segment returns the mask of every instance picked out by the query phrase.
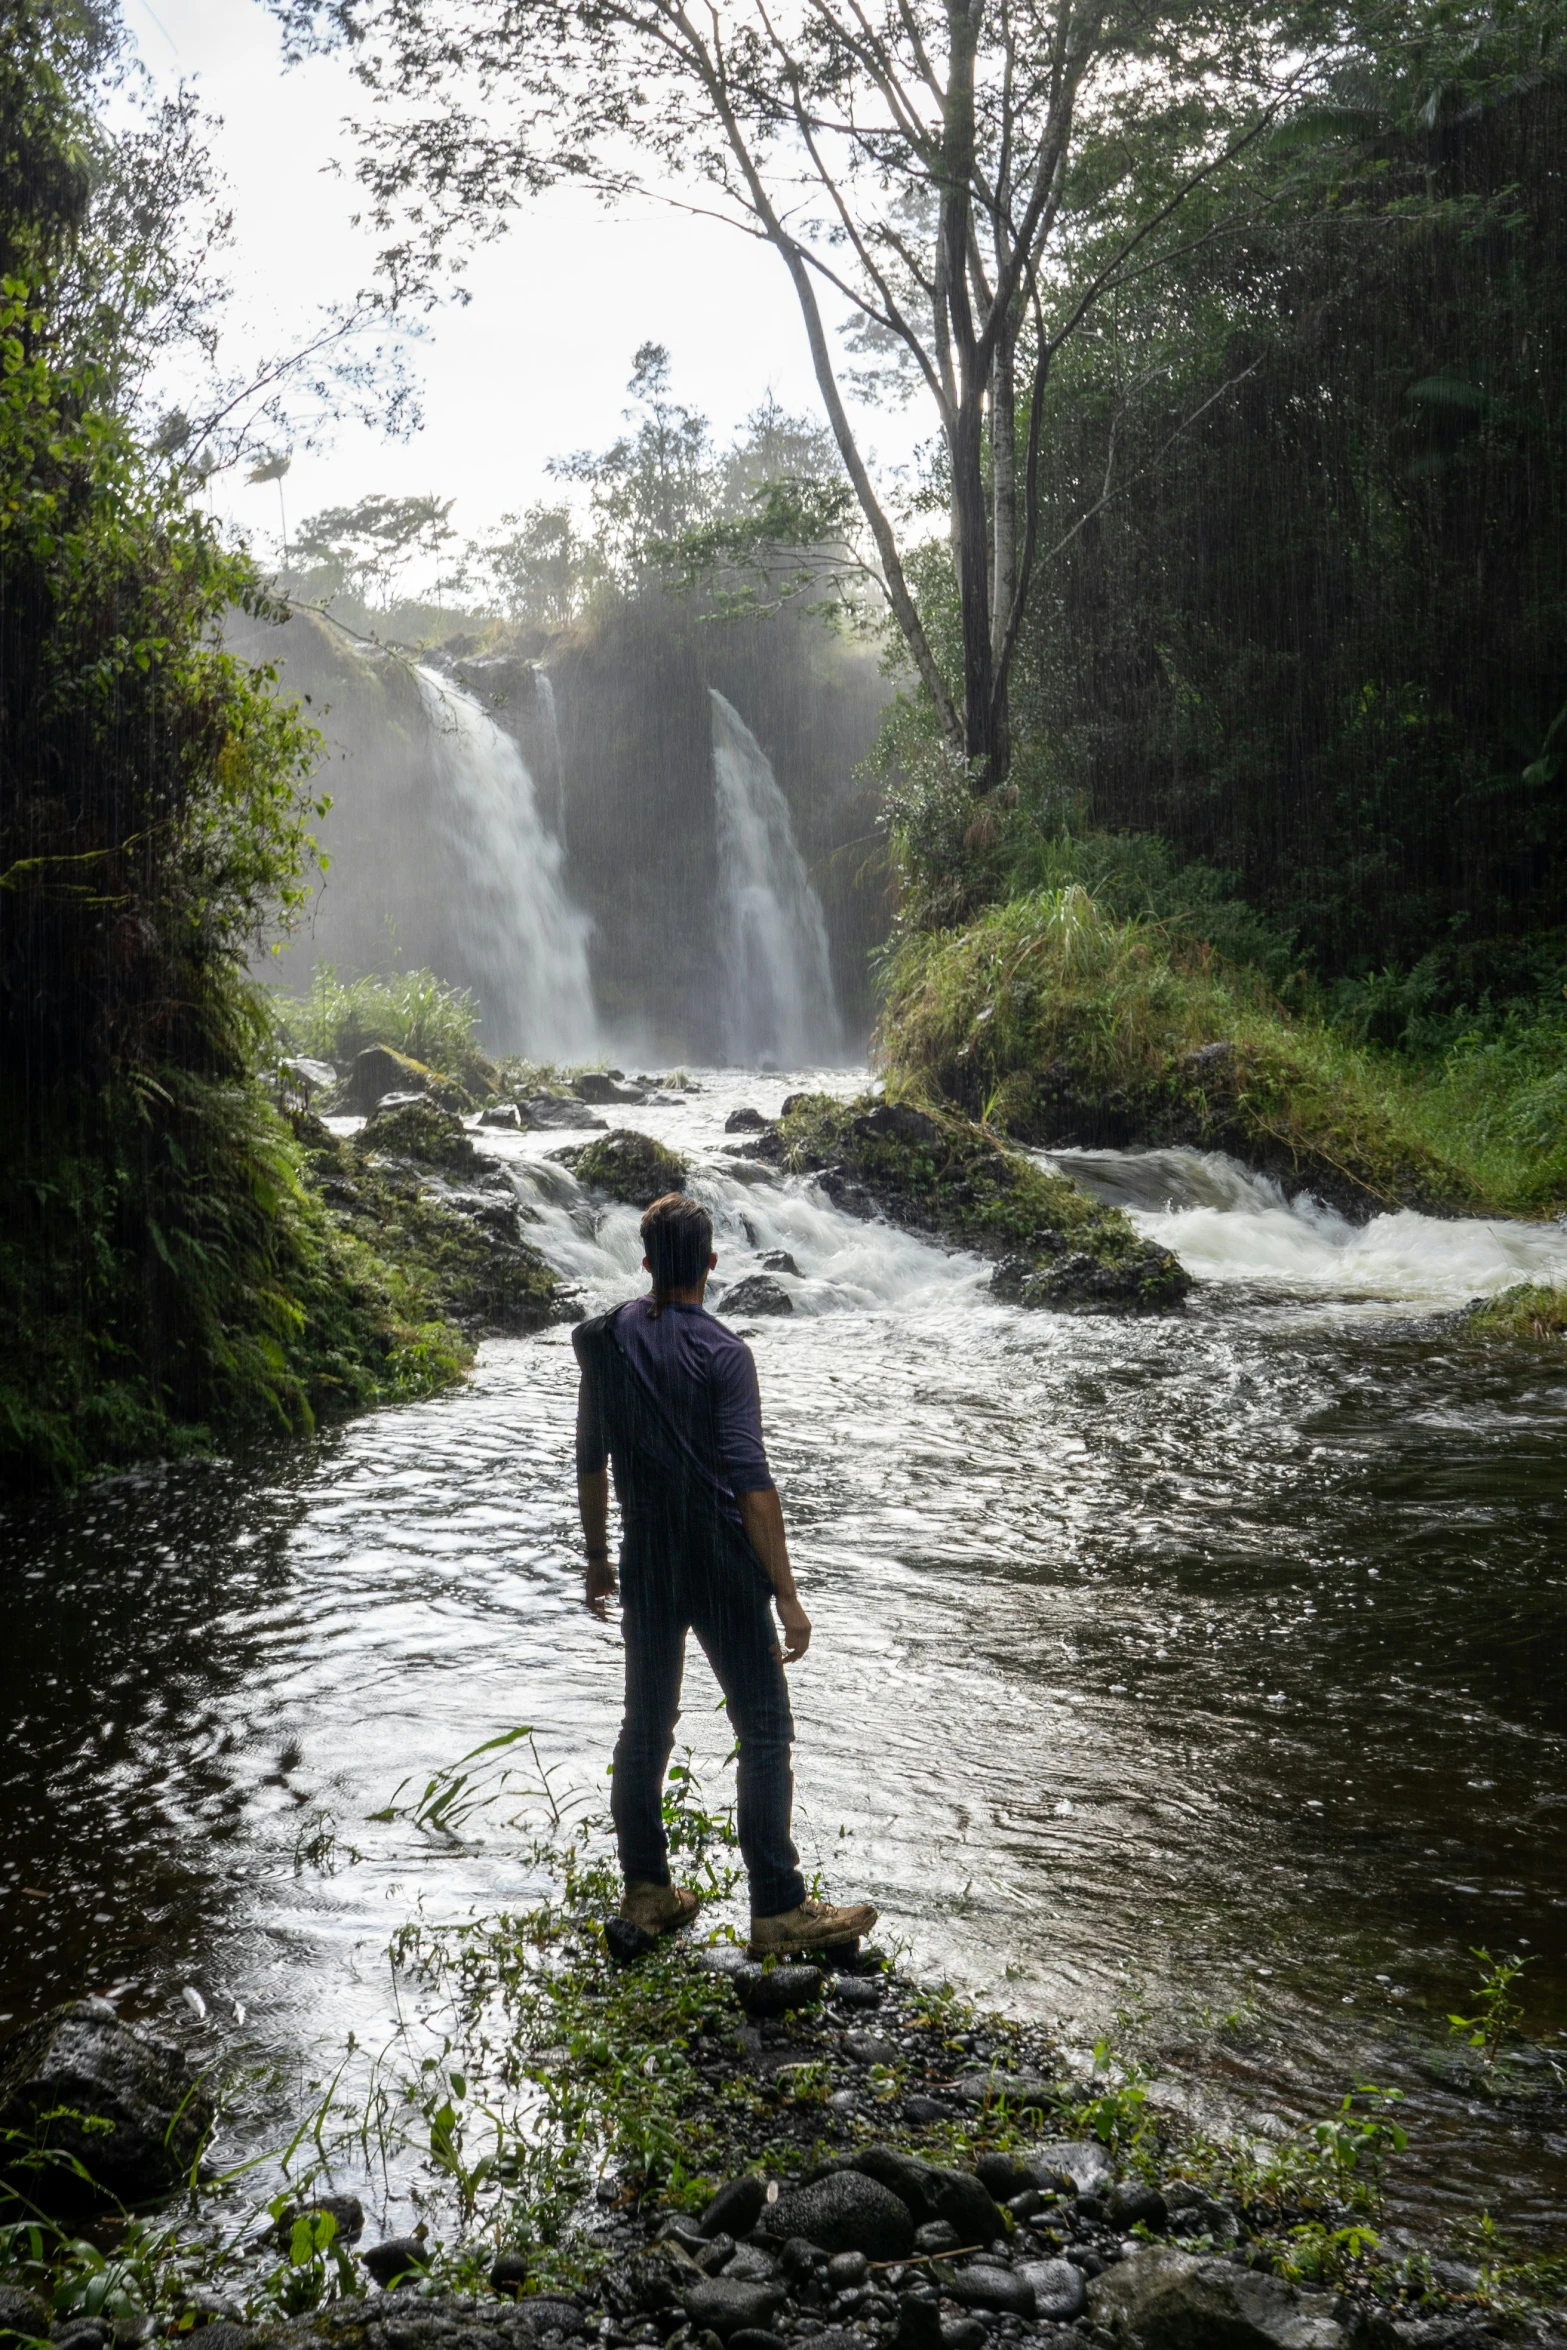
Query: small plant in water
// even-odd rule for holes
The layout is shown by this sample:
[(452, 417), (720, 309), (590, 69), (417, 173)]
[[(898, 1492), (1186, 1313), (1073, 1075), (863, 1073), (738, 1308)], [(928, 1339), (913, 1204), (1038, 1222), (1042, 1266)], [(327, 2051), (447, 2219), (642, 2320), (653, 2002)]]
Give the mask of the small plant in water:
[(1402, 2100), (1402, 2092), (1366, 2084), (1346, 2093), (1336, 2114), (1313, 2125), (1312, 2137), (1332, 2172), (1336, 2189), (1343, 2203), (1368, 2211), (1381, 2208), (1388, 2157), (1402, 2153), (1408, 2144), (1407, 2133), (1397, 2121), (1388, 2118), (1387, 2109)]
[(1494, 1958), (1487, 1948), (1479, 1947), (1470, 1951), (1484, 1970), (1472, 1995), (1477, 2012), (1469, 2016), (1452, 2014), (1447, 2018), (1451, 2035), (1464, 2038), (1468, 2046), (1479, 2052), (1487, 2071), (1493, 2073), (1509, 2037), (1515, 2033), (1522, 2020), (1523, 2007), (1513, 1995), (1513, 1986), (1531, 1959), (1517, 1956)]

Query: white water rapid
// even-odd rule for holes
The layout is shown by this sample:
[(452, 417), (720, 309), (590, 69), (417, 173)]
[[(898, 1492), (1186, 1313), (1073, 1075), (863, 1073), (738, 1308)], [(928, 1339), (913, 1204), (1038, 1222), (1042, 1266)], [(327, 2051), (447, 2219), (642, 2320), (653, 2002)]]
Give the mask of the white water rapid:
[(823, 913), (795, 840), (790, 812), (767, 757), (730, 702), (712, 689), (719, 890), (718, 925), (725, 1051), (735, 1064), (778, 1069), (840, 1058), (842, 1038)]
[(589, 918), (571, 903), (564, 885), (562, 844), (542, 822), (532, 778), (515, 739), (497, 726), (466, 690), (426, 669), (418, 670), (419, 690), (432, 728), (440, 776), (439, 815), (464, 872), (466, 893), (461, 922), (469, 961), (476, 970), (486, 1041), (493, 1050), (549, 1060), (591, 1057), (596, 1047), (596, 1027), (588, 961)]
[(1172, 1250), (1199, 1281), (1269, 1290), (1293, 1297), (1315, 1296), (1433, 1307), (1452, 1306), (1524, 1282), (1567, 1282), (1567, 1227), (1478, 1218), (1443, 1219), (1407, 1210), (1379, 1215), (1357, 1226), (1307, 1194), (1288, 1201), (1279, 1186), (1223, 1154), (1171, 1149), (1146, 1152), (1061, 1152), (1036, 1154), (1100, 1198), (1125, 1209), (1142, 1232)]

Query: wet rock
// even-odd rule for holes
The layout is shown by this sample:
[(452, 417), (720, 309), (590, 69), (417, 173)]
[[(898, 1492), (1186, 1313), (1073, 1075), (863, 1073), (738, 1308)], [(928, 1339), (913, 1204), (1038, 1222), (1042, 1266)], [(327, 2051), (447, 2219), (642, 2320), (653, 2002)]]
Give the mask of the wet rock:
[(946, 2220), (938, 2219), (921, 2223), (915, 2230), (914, 2247), (916, 2254), (928, 2257), (956, 2252), (962, 2248), (962, 2239), (956, 2229)]
[(785, 1273), (801, 1279), (800, 1269), (793, 1255), (785, 1249), (775, 1249), (763, 1253), (760, 1260), (763, 1270), (772, 1273)]
[(1113, 2185), (1106, 2198), (1107, 2215), (1112, 2224), (1126, 2233), (1141, 2224), (1152, 2234), (1162, 2234), (1167, 2226), (1168, 2213), (1165, 2198), (1156, 2187), (1134, 2180), (1123, 2180)]
[(746, 2327), (737, 2330), (730, 2338), (730, 2350), (787, 2350), (787, 2344), (781, 2335), (761, 2327)]
[[(854, 1120), (853, 1129), (857, 1136), (869, 1140), (883, 1140), (915, 1145), (934, 1145), (941, 1140), (941, 1130), (936, 1121), (925, 1113), (908, 1105), (883, 1103)], [(788, 1114), (790, 1103), (784, 1104), (784, 1115)]]
[(850, 2032), (845, 2035), (844, 2044), (847, 2052), (854, 2061), (864, 2064), (890, 2066), (897, 2063), (898, 2052), (892, 2043), (873, 2033), (863, 2032)]
[(360, 2255), (364, 2266), (378, 2285), (389, 2291), (402, 2280), (422, 2274), (428, 2267), (431, 2255), (424, 2241), (416, 2236), (400, 2236), (381, 2241)]
[(844, 2170), (806, 2186), (784, 2191), (763, 2220), (769, 2234), (782, 2238), (801, 2237), (829, 2253), (857, 2250), (873, 2261), (894, 2261), (908, 2257), (913, 2247), (913, 2224), (906, 2204), (890, 2188), (860, 2171)]
[(354, 1141), (356, 1150), (406, 1159), (421, 1165), (468, 1170), (478, 1165), (478, 1155), (456, 1112), (429, 1099), (417, 1099), (375, 1109)]
[(1111, 2180), (1111, 2164), (1103, 2146), (1094, 2141), (1058, 2140), (1040, 2142), (1018, 2158), (1020, 2166), (1034, 2183), (1048, 2189), (1057, 2189), (1062, 2179), (1068, 2180), (1076, 2190), (1090, 2193)]
[(687, 2316), (693, 2327), (710, 2329), (726, 2342), (739, 2330), (764, 2329), (783, 2304), (785, 2295), (781, 2283), (750, 2283), (715, 2277), (689, 2285), (681, 2298)]
[(774, 2018), (811, 2004), (821, 1996), (824, 1971), (817, 1966), (789, 1964), (767, 1968), (752, 1962), (736, 1970), (731, 1977), (735, 1995), (748, 2016), (755, 2020)]
[(979, 2320), (971, 2317), (950, 2320), (943, 2323), (941, 2330), (943, 2350), (982, 2350), (989, 2340), (988, 2330)]
[[(62, 2159), (25, 2168), (27, 2199), (47, 2212), (81, 2209), (98, 2199), (95, 2190), (134, 2204), (174, 2186), (191, 2168), (214, 2117), (212, 2103), (179, 2047), (120, 2021), (108, 2003), (94, 1999), (63, 2005), (21, 2029), (0, 2052), (0, 2132), (15, 2132), (1, 2160), (15, 2174), (21, 2156), (35, 2146)], [(84, 2126), (83, 2116), (111, 2123), (107, 2133)]]
[(746, 2242), (738, 2247), (725, 2269), (725, 2274), (733, 2280), (752, 2282), (770, 2282), (777, 2273), (777, 2267), (772, 2258), (757, 2245)]
[(910, 2126), (921, 2127), (936, 2124), (951, 2117), (953, 2109), (949, 2103), (939, 2098), (916, 2092), (905, 2098), (901, 2106), (902, 2117)]
[(281, 1058), (278, 1073), (291, 1092), (307, 1106), (313, 1095), (328, 1093), (336, 1087), (338, 1081), (336, 1068), (328, 1062), (302, 1055), (292, 1055)]
[(622, 1104), (640, 1104), (646, 1100), (645, 1093), (636, 1087), (624, 1087), (616, 1082), (614, 1076), (607, 1072), (584, 1072), (572, 1081), (572, 1090), (579, 1100), (595, 1105)]
[(352, 1114), (366, 1115), (373, 1112), (384, 1096), (398, 1092), (408, 1095), (432, 1093), (437, 1083), (434, 1072), (421, 1063), (386, 1046), (374, 1045), (357, 1054), (343, 1086), (342, 1107)]
[(625, 1129), (612, 1129), (601, 1139), (560, 1155), (573, 1167), (579, 1181), (623, 1202), (643, 1209), (663, 1194), (684, 1191), (686, 1172), (683, 1162), (652, 1137)]
[(726, 1319), (744, 1315), (779, 1316), (793, 1314), (793, 1298), (768, 1274), (755, 1274), (742, 1279), (725, 1290), (722, 1296), (722, 1312)]
[(555, 1095), (533, 1095), (520, 1105), (525, 1125), (535, 1129), (585, 1129), (605, 1132), (609, 1130), (606, 1121), (591, 1114), (575, 1100)]
[(336, 2224), (336, 2240), (344, 2245), (356, 2243), (364, 2228), (364, 2210), (359, 2198), (351, 2194), (339, 2195), (328, 2194), (317, 2197), (303, 2204), (292, 2203), (286, 2206), (273, 2227), (272, 2236), (280, 2246), (287, 2247), (291, 2239), (294, 2226), (301, 2218), (313, 2220), (319, 2213), (329, 2215)]
[(199, 2326), (191, 2335), (178, 2337), (183, 2342), (198, 2342), (203, 2350), (250, 2350), (259, 2338), (257, 2329), (237, 2320), (219, 2320)]
[(869, 2262), (862, 2251), (852, 2250), (832, 2255), (828, 2265), (828, 2283), (836, 2293), (863, 2286), (869, 2281)]
[(1026, 2318), (1034, 2315), (1034, 2296), (1031, 2288), (1024, 2279), (1010, 2268), (981, 2262), (975, 2262), (952, 2271), (945, 2281), (944, 2289), (950, 2297), (963, 2306), (989, 2309)]
[(604, 2299), (612, 2315), (623, 2321), (682, 2306), (684, 2292), (707, 2282), (677, 2248), (666, 2243), (634, 2254), (612, 2266), (603, 2280)]
[(747, 2235), (755, 2227), (765, 2205), (767, 2182), (759, 2173), (745, 2173), (730, 2181), (718, 2191), (702, 2213), (699, 2224), (704, 2237), (712, 2238), (727, 2232), (737, 2238)]
[(705, 2242), (700, 2251), (693, 2254), (698, 2266), (709, 2276), (714, 2276), (725, 2270), (736, 2254), (736, 2239), (727, 2232), (721, 2231)]
[(481, 1111), (479, 1121), (482, 1127), (501, 1129), (520, 1130), (523, 1124), (522, 1114), (516, 1102), (504, 1102), (489, 1105)]
[(725, 1133), (760, 1133), (767, 1130), (771, 1122), (752, 1106), (744, 1105), (735, 1109), (726, 1119), (724, 1129)]
[[(529, 2338), (539, 2342), (553, 2332), (576, 2338), (587, 2331), (582, 2310), (574, 2302), (561, 2297), (540, 2295), (519, 2303), (519, 2311)], [(406, 2344), (387, 2344), (386, 2350), (406, 2350)], [(462, 2350), (461, 2344), (454, 2344), (453, 2350)]]
[(962, 2075), (955, 2084), (954, 2094), (961, 2102), (977, 2105), (996, 2105), (1002, 2103), (1019, 2112), (1048, 2110), (1052, 2101), (1050, 2084), (1040, 2075), (1033, 2073), (1012, 2073), (994, 2067)]
[(0, 2350), (16, 2350), (16, 2345), (25, 2340), (40, 2339), (48, 2335), (51, 2322), (50, 2313), (43, 2303), (24, 2289), (13, 2286), (0, 2286)]
[(932, 2297), (909, 2294), (899, 2300), (897, 2328), (892, 2338), (892, 2350), (942, 2350), (943, 2338), (939, 2307)]
[(619, 1916), (606, 1920), (604, 1928), (605, 1943), (612, 1959), (620, 1966), (628, 1966), (657, 1948), (657, 1936)]
[(1270, 2275), (1216, 2259), (1200, 2260), (1168, 2246), (1136, 2252), (1088, 2285), (1088, 2307), (1094, 2325), (1131, 2350), (1191, 2350), (1210, 2343), (1223, 2350), (1352, 2350), (1356, 2333), (1339, 2321), (1335, 2299), (1325, 2294), (1303, 2292)]
[(831, 1995), (838, 2003), (851, 2008), (871, 2009), (880, 2005), (883, 1995), (882, 1985), (873, 1977), (840, 1976), (833, 1982)]
[(1027, 2173), (1019, 2168), (1010, 2156), (998, 2153), (986, 2153), (975, 2162), (975, 2175), (997, 2203), (1008, 2202), (1014, 2196), (1030, 2188), (1033, 2183)]
[(1239, 2234), (1238, 2219), (1231, 2208), (1198, 2188), (1179, 2182), (1167, 2188), (1168, 2228), (1173, 2236), (1184, 2238), (1202, 2235), (1221, 2245), (1236, 2242)]
[(1065, 2258), (1018, 2263), (1017, 2273), (1028, 2285), (1033, 2295), (1035, 2317), (1043, 2321), (1068, 2324), (1084, 2313), (1087, 2307), (1087, 2287), (1082, 2272)]
[(489, 2283), (492, 2291), (499, 2297), (514, 2300), (521, 2294), (529, 2273), (527, 2256), (522, 2250), (511, 2248), (498, 2253), (489, 2270)]

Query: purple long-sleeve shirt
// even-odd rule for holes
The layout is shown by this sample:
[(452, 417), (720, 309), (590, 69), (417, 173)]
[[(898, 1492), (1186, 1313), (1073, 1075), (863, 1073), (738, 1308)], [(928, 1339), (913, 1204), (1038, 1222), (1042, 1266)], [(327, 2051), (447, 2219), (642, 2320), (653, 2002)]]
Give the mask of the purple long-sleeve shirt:
[[(755, 1363), (746, 1343), (699, 1305), (664, 1303), (655, 1316), (651, 1299), (644, 1296), (619, 1309), (614, 1320), (615, 1336), (633, 1365), (651, 1387), (685, 1444), (729, 1496), (773, 1487), (763, 1441)], [(593, 1474), (604, 1469), (609, 1454), (602, 1414), (585, 1371), (579, 1392), (576, 1452), (579, 1474)], [(622, 1492), (623, 1509), (633, 1498)], [(739, 1520), (731, 1499), (728, 1513)]]

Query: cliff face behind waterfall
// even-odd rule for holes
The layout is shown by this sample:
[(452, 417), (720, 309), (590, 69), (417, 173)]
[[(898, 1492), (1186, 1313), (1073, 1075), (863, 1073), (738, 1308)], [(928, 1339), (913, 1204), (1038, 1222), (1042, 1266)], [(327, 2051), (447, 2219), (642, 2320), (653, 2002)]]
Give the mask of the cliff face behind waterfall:
[[(875, 794), (853, 772), (869, 748), (887, 688), (872, 654), (795, 615), (706, 627), (670, 601), (644, 599), (615, 605), (549, 640), (453, 641), (431, 658), (520, 749), (539, 826), (570, 910), (589, 919), (588, 961), (601, 1036), (640, 1039), (663, 1058), (712, 1058), (725, 1052), (724, 961), (711, 689), (733, 704), (773, 768), (809, 883), (821, 905), (844, 1042), (856, 1046), (870, 1025), (866, 956), (887, 929), (887, 880), (875, 857)], [(289, 988), (304, 989), (315, 961), (333, 962), (342, 973), (425, 965), (479, 995), (491, 1043), (516, 1050), (495, 993), (495, 950), (477, 934), (473, 847), (463, 854), (461, 809), (453, 806), (451, 745), (435, 742), (411, 662), (364, 646), (307, 611), (278, 628), (245, 623), (245, 647), (278, 665), (281, 692), (304, 696), (330, 747), (322, 780), (334, 803), (320, 834), (329, 862), (307, 925), (274, 967)], [(518, 921), (536, 922), (537, 908), (518, 890)], [(493, 930), (495, 892), (484, 890), (484, 913)]]

